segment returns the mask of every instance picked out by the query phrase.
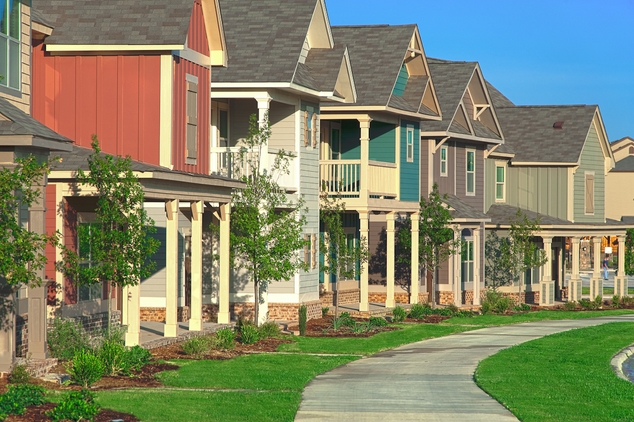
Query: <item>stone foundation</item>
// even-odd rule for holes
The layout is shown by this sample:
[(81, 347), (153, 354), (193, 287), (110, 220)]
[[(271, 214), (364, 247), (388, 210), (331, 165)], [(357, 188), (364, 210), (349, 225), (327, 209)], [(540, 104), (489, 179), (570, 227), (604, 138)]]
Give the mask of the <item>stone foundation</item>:
[[(164, 323), (166, 319), (166, 311), (164, 307), (140, 307), (140, 320), (143, 321), (156, 322), (160, 322)], [(177, 307), (177, 322), (185, 322), (189, 321), (190, 317), (190, 310), (188, 306), (182, 307)]]
[(449, 305), (454, 303), (454, 293), (451, 291), (440, 291), (436, 293), (438, 294), (438, 304), (443, 305)]
[[(341, 290), (339, 293), (339, 305), (351, 304), (360, 303), (360, 289), (351, 289), (349, 290)], [(334, 306), (335, 302), (335, 292), (331, 291), (327, 291), (320, 294), (320, 299), (322, 307), (330, 307)]]
[[(387, 293), (385, 292), (370, 292), (368, 299), (369, 303), (386, 303)], [(394, 294), (394, 300), (396, 304), (410, 304), (410, 294), (405, 292), (399, 292)], [(428, 292), (423, 293), (419, 293), (418, 298), (418, 303), (428, 303)]]

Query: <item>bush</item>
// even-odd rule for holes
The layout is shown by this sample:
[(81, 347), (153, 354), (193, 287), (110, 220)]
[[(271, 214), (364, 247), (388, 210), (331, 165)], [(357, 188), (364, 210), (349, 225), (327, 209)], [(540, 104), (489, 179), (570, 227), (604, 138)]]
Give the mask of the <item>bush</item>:
[(343, 312), (339, 315), (343, 322), (343, 325), (350, 327), (354, 327), (356, 325), (356, 321), (352, 318), (348, 312)]
[(327, 315), (329, 311), (329, 307), (322, 307), (321, 312), (322, 310), (322, 318), (327, 316)]
[(91, 350), (81, 349), (75, 353), (71, 363), (67, 368), (68, 372), (71, 376), (72, 380), (85, 388), (87, 388), (102, 377), (105, 367), (101, 360)]
[(601, 295), (599, 295), (595, 297), (594, 301), (594, 305), (595, 305), (594, 309), (596, 309), (600, 308), (603, 304), (603, 299)]
[(396, 306), (392, 311), (393, 318), (392, 319), (393, 322), (398, 323), (403, 322), (406, 317), (407, 313), (406, 313), (405, 309), (400, 306)]
[(306, 332), (307, 318), (307, 308), (304, 304), (299, 307), (299, 331), (301, 336), (304, 336)]
[(481, 307), (481, 311), (483, 315), (488, 313), (492, 311), (498, 313), (504, 313), (511, 308), (511, 299), (508, 297), (506, 297), (501, 293), (493, 289), (488, 289), (485, 294), (485, 297), (482, 302)]
[(368, 322), (371, 328), (372, 327), (383, 327), (388, 325), (388, 322), (382, 317), (370, 317)]
[(260, 337), (262, 339), (274, 337), (279, 337), (281, 334), (281, 332), (278, 324), (273, 321), (268, 321), (259, 327)]
[(44, 403), (45, 401), (44, 397), (45, 391), (43, 387), (27, 384), (21, 384), (19, 385), (12, 385), (8, 386), (8, 391), (4, 394), (0, 395), (0, 419), (3, 420), (10, 414), (19, 415), (23, 414), (28, 406), (36, 406)]
[(472, 318), (476, 315), (475, 314), (473, 311), (469, 310), (459, 310), (458, 313), (455, 314), (456, 317), (465, 318)]
[(568, 311), (572, 311), (576, 309), (576, 303), (573, 301), (568, 301), (564, 303), (564, 309)]
[(456, 314), (460, 311), (458, 307), (453, 303), (452, 303), (448, 305), (446, 309), (448, 309), (451, 313), (451, 315), (455, 315)]
[(615, 308), (619, 308), (622, 306), (621, 303), (621, 297), (618, 295), (613, 295), (611, 305)]
[(244, 344), (251, 344), (256, 343), (259, 339), (260, 334), (258, 328), (254, 324), (248, 323), (243, 323), (240, 329), (241, 342)]
[(28, 366), (25, 364), (17, 364), (12, 368), (11, 372), (8, 377), (8, 381), (13, 384), (26, 384), (30, 380), (31, 376), (28, 370)]
[(185, 354), (199, 358), (201, 357), (203, 353), (207, 351), (209, 347), (207, 340), (202, 337), (193, 337), (188, 340), (182, 343), (182, 348)]
[(224, 328), (216, 331), (216, 336), (215, 347), (224, 350), (229, 350), (234, 348), (235, 344), (234, 345), (235, 337), (235, 333), (232, 329), (228, 328)]
[(443, 316), (449, 316), (449, 317), (454, 315), (454, 312), (449, 308), (437, 308), (432, 310), (432, 314)]
[(54, 408), (46, 413), (47, 416), (51, 418), (52, 421), (92, 421), (101, 408), (94, 401), (95, 394), (87, 390), (78, 391), (69, 392), (63, 400)]
[(126, 359), (127, 351), (124, 345), (118, 342), (116, 338), (110, 338), (105, 340), (104, 340), (97, 353), (98, 358), (100, 359), (104, 367), (104, 375), (115, 376), (119, 374), (129, 372)]
[(579, 305), (585, 310), (588, 310), (595, 309), (595, 305), (594, 301), (591, 301), (587, 299), (584, 298), (579, 301)]
[(69, 360), (73, 358), (77, 351), (91, 348), (90, 343), (90, 338), (86, 332), (80, 324), (72, 320), (54, 319), (52, 328), (47, 334), (47, 340), (48, 346), (51, 356), (63, 360)]
[(424, 318), (432, 313), (432, 311), (431, 307), (427, 304), (415, 304), (411, 307), (409, 315), (411, 318), (419, 320)]
[(531, 310), (531, 306), (527, 304), (523, 303), (522, 304), (514, 306), (513, 309), (515, 311), (519, 311), (517, 312), (524, 311), (529, 311)]
[(152, 356), (150, 352), (146, 349), (138, 345), (136, 345), (126, 351), (125, 357), (126, 367), (127, 371), (141, 371), (143, 367), (147, 365), (150, 361)]

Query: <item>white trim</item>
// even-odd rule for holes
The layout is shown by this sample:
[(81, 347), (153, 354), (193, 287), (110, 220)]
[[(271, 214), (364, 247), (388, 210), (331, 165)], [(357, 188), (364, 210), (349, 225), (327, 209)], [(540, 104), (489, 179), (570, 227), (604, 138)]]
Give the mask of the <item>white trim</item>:
[(186, 46), (184, 45), (176, 45), (172, 44), (164, 45), (131, 45), (127, 44), (123, 45), (80, 44), (75, 45), (59, 44), (46, 44), (46, 52), (76, 52), (99, 51), (162, 51), (185, 50)]
[[(414, 163), (415, 139), (415, 131), (413, 125), (408, 124), (406, 127), (406, 162), (410, 163)], [(410, 154), (410, 132), (411, 134), (411, 157)]]
[(174, 56), (180, 57), (191, 62), (207, 68), (210, 68), (212, 64), (212, 61), (210, 57), (188, 48), (181, 50), (176, 50), (172, 52)]
[[(440, 176), (443, 177), (448, 177), (448, 146), (443, 144), (440, 148), (439, 163), (439, 168)], [(444, 161), (445, 166), (445, 169), (443, 173), (443, 167), (442, 165)], [(445, 153), (445, 159), (443, 160), (442, 155), (443, 157), (443, 150)]]
[[(495, 202), (506, 202), (507, 171), (507, 167), (506, 162), (502, 161), (494, 161), (495, 175), (495, 183), (494, 196)], [(504, 179), (502, 183), (503, 189), (502, 194), (502, 198), (497, 198), (497, 187), (498, 183), (497, 176), (497, 170), (499, 167), (503, 168), (504, 173), (503, 175)]]
[(159, 164), (164, 167), (171, 169), (173, 168), (172, 159), (172, 125), (173, 103), (173, 55), (162, 55), (160, 67), (160, 115), (159, 140)]
[[(476, 161), (477, 155), (475, 149), (466, 149), (465, 152), (465, 196), (476, 196)], [(468, 159), (469, 153), (473, 153), (473, 171), (470, 173), (473, 173), (473, 192), (468, 192), (468, 176), (470, 172), (468, 170)]]
[(143, 308), (165, 308), (166, 306), (166, 301), (165, 297), (145, 297), (141, 296), (140, 299), (140, 307)]

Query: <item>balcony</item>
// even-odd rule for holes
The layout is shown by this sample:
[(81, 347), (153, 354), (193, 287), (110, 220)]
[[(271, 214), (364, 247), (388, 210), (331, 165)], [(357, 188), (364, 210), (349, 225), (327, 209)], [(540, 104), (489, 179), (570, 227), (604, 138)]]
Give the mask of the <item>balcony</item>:
[[(331, 194), (338, 194), (345, 198), (360, 198), (365, 188), (361, 175), (361, 160), (320, 160), (320, 180), (322, 184), (325, 184)], [(374, 161), (369, 161), (367, 181), (367, 195), (371, 198), (380, 198), (393, 199), (398, 196), (398, 182), (397, 184), (398, 170), (396, 164)]]

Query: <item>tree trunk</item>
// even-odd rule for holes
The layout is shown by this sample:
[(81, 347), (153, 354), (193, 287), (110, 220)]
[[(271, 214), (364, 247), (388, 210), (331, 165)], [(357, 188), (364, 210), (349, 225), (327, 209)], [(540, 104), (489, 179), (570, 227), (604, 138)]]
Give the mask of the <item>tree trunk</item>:
[(254, 322), (256, 326), (258, 325), (259, 317), (259, 280), (255, 279), (254, 282)]
[(339, 268), (337, 267), (336, 281), (335, 286), (335, 318), (337, 318), (339, 314), (339, 277), (340, 271), (339, 273)]

